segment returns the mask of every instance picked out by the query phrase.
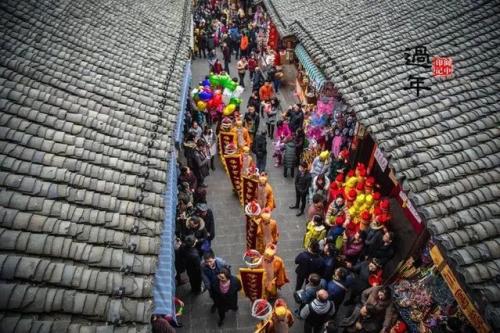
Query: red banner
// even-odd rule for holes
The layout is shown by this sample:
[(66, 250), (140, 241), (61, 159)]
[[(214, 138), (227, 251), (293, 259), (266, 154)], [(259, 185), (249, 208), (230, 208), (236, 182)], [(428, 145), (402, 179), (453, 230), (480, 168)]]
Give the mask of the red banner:
[(246, 215), (246, 245), (247, 249), (256, 249), (256, 240), (257, 230), (258, 226), (254, 219), (260, 217), (253, 217)]
[(235, 152), (227, 151), (227, 148), (226, 150), (228, 144), (235, 144), (235, 134), (230, 132), (222, 132), (222, 130), (219, 134), (219, 152), (222, 156), (230, 154), (232, 154)]
[(242, 191), (241, 168), (241, 158), (240, 154), (234, 154), (232, 155), (224, 155), (224, 161), (226, 166), (226, 170), (229, 176), (232, 183), (233, 187), (238, 193), (241, 202), (242, 199)]
[(264, 269), (260, 268), (256, 269), (244, 268), (240, 268), (240, 276), (244, 293), (246, 297), (248, 297), (252, 302), (258, 299), (263, 298), (264, 287)]
[(256, 192), (258, 184), (258, 180), (257, 177), (244, 177), (242, 178), (243, 194), (243, 200), (244, 206), (253, 200), (256, 200)]

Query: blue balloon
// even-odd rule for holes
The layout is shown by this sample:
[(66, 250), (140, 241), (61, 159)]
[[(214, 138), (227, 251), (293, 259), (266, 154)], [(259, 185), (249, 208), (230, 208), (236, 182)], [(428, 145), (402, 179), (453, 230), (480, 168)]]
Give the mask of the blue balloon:
[(207, 91), (201, 91), (198, 96), (199, 96), (199, 98), (203, 101), (207, 101), (211, 99), (213, 95), (213, 94)]
[(207, 79), (204, 80), (204, 82), (203, 80), (201, 85), (204, 86), (210, 86), (210, 81)]

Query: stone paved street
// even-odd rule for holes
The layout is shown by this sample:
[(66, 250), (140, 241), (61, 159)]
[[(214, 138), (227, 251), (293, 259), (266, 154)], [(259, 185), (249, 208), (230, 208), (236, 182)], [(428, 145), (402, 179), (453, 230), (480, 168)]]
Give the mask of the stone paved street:
[[(222, 169), (218, 159), (216, 171), (207, 178), (206, 182), (208, 186), (208, 202), (213, 211), (216, 222), (216, 236), (213, 244), (213, 248), (217, 255), (223, 258), (231, 264), (233, 272), (237, 272), (239, 267), (244, 267), (242, 256), (245, 244), (244, 214), (242, 208), (237, 199), (233, 194), (229, 179)], [(292, 294), (295, 283), (294, 258), (300, 252), (306, 222), (304, 217), (295, 217), (296, 211), (288, 208), (295, 200), (293, 181), (290, 177), (284, 179), (282, 167), (275, 168), (272, 161), (272, 144), (268, 140), (268, 148), (267, 169), (278, 207), (273, 211), (273, 216), (278, 223), (280, 230), (280, 236), (278, 252), (285, 262), (290, 281), (281, 291), (280, 295), (285, 299), (292, 309), (295, 305)], [(178, 295), (186, 304), (186, 312), (182, 319), (185, 326), (178, 332), (252, 332), (257, 322), (250, 314), (250, 301), (240, 294), (239, 303), (239, 309), (237, 313), (229, 312), (222, 328), (217, 328), (217, 316), (210, 313), (211, 302), (207, 293), (197, 296), (191, 295), (188, 284), (178, 288)], [(207, 59), (193, 60), (193, 85), (202, 79), (208, 69)], [(278, 94), (284, 107), (295, 102), (292, 92), (292, 86), (285, 86)], [(242, 114), (245, 109), (247, 100), (251, 92), (248, 87), (242, 95)], [(303, 322), (297, 319), (290, 332), (302, 332)], [(234, 77), (236, 61), (232, 59), (230, 70)], [(247, 73), (245, 85), (249, 87), (249, 78)], [(261, 120), (261, 129), (264, 129), (265, 122)]]

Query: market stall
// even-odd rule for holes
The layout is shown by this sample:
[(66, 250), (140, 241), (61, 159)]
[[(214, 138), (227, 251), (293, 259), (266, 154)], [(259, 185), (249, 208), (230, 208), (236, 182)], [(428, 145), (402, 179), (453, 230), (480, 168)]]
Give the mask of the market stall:
[(455, 284), (450, 284), (448, 274), (437, 262), (436, 247), (432, 242), (428, 242), (424, 248), (421, 255), (417, 260), (411, 257), (400, 267), (396, 279), (392, 284), (394, 304), (407, 327), (409, 332), (417, 332), (421, 333), (430, 332), (439, 327), (445, 325), (449, 320), (457, 325), (472, 327), (478, 332), (490, 332), (491, 330), (481, 318), (470, 301), (464, 303), (464, 297), (467, 298), (461, 289), (456, 289)]

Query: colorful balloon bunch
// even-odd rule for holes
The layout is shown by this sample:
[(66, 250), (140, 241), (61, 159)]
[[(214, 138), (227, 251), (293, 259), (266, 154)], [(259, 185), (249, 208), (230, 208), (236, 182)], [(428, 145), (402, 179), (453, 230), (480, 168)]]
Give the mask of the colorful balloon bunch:
[(204, 112), (208, 111), (213, 112), (222, 112), (226, 116), (230, 116), (241, 103), (240, 97), (244, 89), (231, 79), (231, 77), (227, 74), (216, 75), (211, 73), (208, 78), (201, 82), (201, 86), (194, 88), (191, 92), (191, 96), (194, 101), (198, 111)]

